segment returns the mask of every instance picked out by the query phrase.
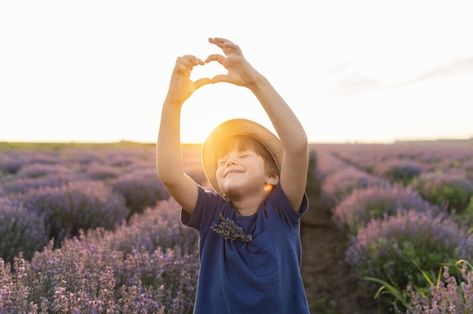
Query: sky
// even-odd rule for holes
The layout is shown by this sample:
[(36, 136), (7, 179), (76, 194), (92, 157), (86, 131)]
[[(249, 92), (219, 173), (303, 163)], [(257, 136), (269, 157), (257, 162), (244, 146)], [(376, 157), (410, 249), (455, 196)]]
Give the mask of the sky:
[[(203, 60), (210, 54), (224, 54), (218, 47), (208, 42), (208, 37), (224, 37), (239, 45), (247, 61), (271, 83), (299, 119), (311, 143), (390, 143), (397, 140), (473, 138), (473, 52), (471, 7), (468, 2), (442, 1), (202, 1), (62, 1), (0, 1), (0, 141), (55, 142), (114, 142), (123, 140), (152, 143), (157, 140), (163, 104), (177, 57), (190, 53)], [(215, 126), (229, 119), (246, 118), (259, 123), (276, 133), (271, 121), (256, 97), (249, 89), (227, 83), (202, 86), (187, 99), (181, 110), (181, 143), (202, 143)], [(214, 62), (193, 68), (191, 80), (227, 73), (220, 64)]]

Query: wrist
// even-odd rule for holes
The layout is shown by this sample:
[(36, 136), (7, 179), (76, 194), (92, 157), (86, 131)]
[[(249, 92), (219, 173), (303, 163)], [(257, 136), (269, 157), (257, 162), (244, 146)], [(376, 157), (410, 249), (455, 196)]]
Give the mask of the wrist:
[(171, 99), (167, 97), (166, 98), (163, 105), (168, 106), (179, 108), (182, 106), (183, 102)]
[(247, 86), (250, 90), (254, 92), (258, 90), (266, 84), (268, 83), (268, 82), (264, 76), (258, 73), (255, 77), (251, 84), (247, 84), (249, 85)]

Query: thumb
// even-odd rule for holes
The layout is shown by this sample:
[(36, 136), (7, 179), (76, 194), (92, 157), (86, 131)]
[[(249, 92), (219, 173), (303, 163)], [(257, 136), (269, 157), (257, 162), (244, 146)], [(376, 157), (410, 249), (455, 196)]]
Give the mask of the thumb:
[(207, 78), (201, 78), (194, 82), (195, 88), (197, 89), (203, 86), (204, 85), (213, 83), (211, 79)]

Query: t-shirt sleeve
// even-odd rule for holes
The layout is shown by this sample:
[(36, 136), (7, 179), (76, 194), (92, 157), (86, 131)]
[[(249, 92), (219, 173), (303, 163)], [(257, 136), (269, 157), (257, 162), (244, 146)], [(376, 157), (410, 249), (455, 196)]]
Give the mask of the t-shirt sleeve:
[(180, 219), (182, 224), (190, 227), (198, 231), (202, 232), (206, 231), (210, 228), (210, 224), (218, 209), (224, 205), (225, 201), (219, 194), (213, 191), (206, 190), (200, 185), (198, 185), (198, 196), (196, 204), (191, 216), (182, 208), (181, 209)]
[(301, 204), (297, 212), (293, 209), (279, 181), (278, 183), (272, 192), (270, 196), (271, 202), (277, 213), (284, 222), (288, 225), (292, 227), (297, 226), (300, 222), (301, 217), (308, 211), (309, 207), (309, 201), (306, 193), (304, 193)]

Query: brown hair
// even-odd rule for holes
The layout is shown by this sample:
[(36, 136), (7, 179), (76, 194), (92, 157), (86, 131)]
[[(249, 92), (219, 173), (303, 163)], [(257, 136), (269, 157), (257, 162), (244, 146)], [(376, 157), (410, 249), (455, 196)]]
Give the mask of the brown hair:
[(246, 135), (233, 135), (225, 140), (218, 147), (215, 156), (217, 160), (236, 148), (240, 152), (244, 151), (249, 149), (253, 151), (258, 155), (262, 157), (265, 163), (265, 173), (269, 175), (277, 174), (279, 177), (279, 171), (276, 163), (270, 152), (268, 150), (261, 142), (254, 138), (250, 136)]

